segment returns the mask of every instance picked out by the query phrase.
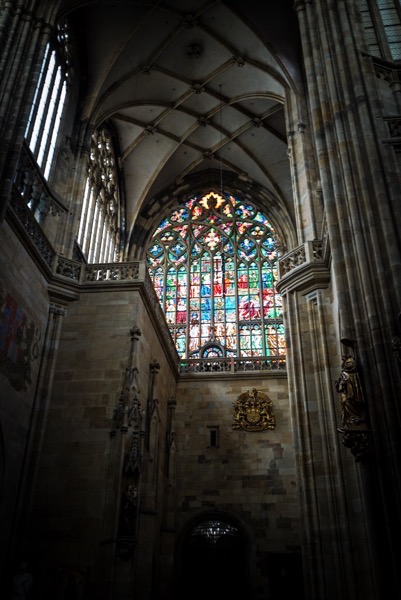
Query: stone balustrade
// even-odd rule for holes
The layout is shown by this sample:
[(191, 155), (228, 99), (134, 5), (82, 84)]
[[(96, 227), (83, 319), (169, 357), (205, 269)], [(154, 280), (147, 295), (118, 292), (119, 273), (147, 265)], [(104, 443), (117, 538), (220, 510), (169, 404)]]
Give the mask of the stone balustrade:
[(14, 183), (18, 192), (22, 197), (26, 205), (28, 205), (38, 221), (42, 221), (42, 217), (46, 216), (50, 213), (53, 217), (68, 212), (60, 197), (51, 190), (41, 172), (32, 154), (26, 144), (24, 143), (22, 150), (16, 179)]
[(286, 361), (285, 356), (272, 356), (270, 357), (235, 357), (187, 359), (181, 359), (179, 369), (181, 374), (214, 373), (248, 373), (264, 371), (286, 371)]

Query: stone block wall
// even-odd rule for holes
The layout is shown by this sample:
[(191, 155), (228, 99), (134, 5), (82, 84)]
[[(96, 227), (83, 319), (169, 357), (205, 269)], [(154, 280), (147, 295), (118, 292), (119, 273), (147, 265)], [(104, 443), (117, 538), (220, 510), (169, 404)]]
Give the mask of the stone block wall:
[(23, 512), (23, 489), (26, 482), (26, 474), (23, 469), (28, 445), (28, 436), (32, 422), (38, 387), (38, 378), (49, 311), (49, 302), (46, 281), (39, 273), (34, 261), (27, 253), (7, 221), (0, 226), (0, 532), (0, 563), (6, 571), (2, 579), (6, 582), (18, 565), (9, 562), (16, 549), (11, 539), (21, 524), (20, 517)]
[[(82, 292), (79, 298), (67, 307), (62, 326), (52, 392), (48, 408), (30, 525), (30, 537), (34, 542), (29, 550), (36, 559), (35, 567), (43, 597), (48, 597), (51, 591), (62, 589), (64, 578), (77, 572), (88, 589), (94, 590), (95, 586), (112, 589), (115, 572), (119, 571), (119, 584), (123, 590), (133, 573), (118, 562), (114, 562), (121, 499), (124, 489), (123, 473), (132, 435), (132, 427), (118, 428), (111, 436), (113, 412), (126, 383), (127, 368), (131, 365), (138, 369), (137, 392), (142, 410), (146, 410), (150, 383), (149, 364), (157, 357), (160, 364), (160, 388), (155, 390), (163, 400), (175, 392), (175, 377), (138, 291), (128, 284), (124, 289)], [(140, 332), (135, 352), (131, 353), (131, 329), (139, 326)], [(166, 427), (166, 402), (160, 402), (159, 411), (161, 424)], [(162, 502), (163, 490), (161, 485), (156, 493)], [(156, 511), (160, 511), (156, 499)]]
[[(175, 411), (176, 471), (175, 504), (177, 536), (181, 537), (190, 521), (204, 514), (224, 514), (238, 521), (246, 533), (250, 547), (249, 566), (253, 598), (267, 597), (268, 588), (269, 557), (278, 554), (293, 554), (299, 551), (300, 541), (298, 493), (286, 377), (260, 377), (256, 379), (188, 379), (179, 382), (177, 392), (177, 406)], [(275, 428), (261, 431), (248, 431), (241, 429), (233, 429), (234, 404), (239, 395), (254, 388), (267, 394), (273, 404), (272, 409), (275, 419)], [(211, 430), (217, 431), (218, 446), (211, 445)]]

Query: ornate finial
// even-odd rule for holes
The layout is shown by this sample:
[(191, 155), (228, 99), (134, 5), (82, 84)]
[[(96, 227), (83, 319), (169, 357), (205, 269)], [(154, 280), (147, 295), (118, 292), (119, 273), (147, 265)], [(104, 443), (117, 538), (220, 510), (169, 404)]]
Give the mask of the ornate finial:
[(168, 403), (167, 403), (169, 408), (172, 409), (177, 405), (177, 401), (176, 401), (175, 397), (171, 397), (168, 401)]
[(121, 391), (118, 402), (113, 411), (112, 420), (112, 426), (110, 432), (110, 437), (114, 437), (117, 429), (123, 428), (125, 413), (125, 402), (124, 395), (123, 391)]
[(132, 339), (134, 339), (138, 340), (142, 333), (139, 327), (134, 327), (130, 330), (131, 338)]
[(154, 375), (160, 368), (160, 364), (155, 358), (152, 363), (151, 362), (149, 366), (151, 371)]

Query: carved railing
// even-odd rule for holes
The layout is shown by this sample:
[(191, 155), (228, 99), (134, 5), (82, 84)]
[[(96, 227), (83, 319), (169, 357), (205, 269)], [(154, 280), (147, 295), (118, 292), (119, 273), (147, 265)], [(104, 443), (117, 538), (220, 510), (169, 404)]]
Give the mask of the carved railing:
[(20, 224), (34, 246), (39, 256), (54, 275), (82, 284), (96, 282), (118, 282), (138, 280), (144, 278), (145, 266), (141, 269), (139, 261), (122, 263), (100, 264), (88, 264), (61, 256), (56, 254), (51, 243), (43, 232), (41, 227), (35, 218), (32, 211), (25, 203), (15, 188), (11, 198), (10, 205)]
[(54, 255), (53, 264), (53, 273), (81, 284), (97, 282), (126, 282), (143, 280), (144, 276), (142, 272), (145, 268), (141, 268), (142, 263), (138, 261), (129, 262), (89, 264), (66, 258), (59, 255)]
[(285, 356), (273, 356), (271, 357), (248, 357), (236, 358), (232, 357), (216, 358), (181, 359), (179, 369), (181, 374), (211, 373), (247, 373), (265, 371), (286, 371), (286, 361)]
[(394, 62), (387, 61), (378, 57), (376, 57), (363, 53), (362, 54), (365, 58), (372, 61), (375, 72), (377, 78), (387, 82), (391, 86), (398, 85), (401, 81), (401, 68), (399, 64)]
[(327, 287), (330, 281), (330, 254), (329, 239), (326, 230), (323, 230), (323, 240), (315, 240), (309, 241), (289, 252), (280, 258), (278, 264), (279, 277), (276, 286), (279, 293), (285, 293), (296, 290), (306, 294), (317, 289)]
[(28, 236), (38, 252), (40, 256), (47, 266), (51, 269), (56, 254), (51, 244), (47, 238), (36, 220), (32, 211), (22, 199), (17, 190), (14, 189), (12, 194), (10, 203), (13, 210), (24, 231)]
[(388, 139), (384, 139), (383, 143), (393, 146), (398, 152), (401, 147), (401, 117), (386, 117), (384, 120), (386, 124), (388, 131), (389, 136)]
[(38, 221), (44, 216), (50, 213), (53, 217), (67, 212), (67, 209), (59, 197), (51, 190), (37, 165), (36, 161), (25, 142), (22, 148), (16, 179), (14, 183), (17, 190), (23, 199), (25, 203), (31, 210)]
[(320, 240), (312, 240), (314, 241), (309, 241), (286, 254), (281, 258), (279, 260), (279, 276), (282, 278), (294, 269), (306, 263), (319, 261), (319, 262), (324, 260), (324, 242)]

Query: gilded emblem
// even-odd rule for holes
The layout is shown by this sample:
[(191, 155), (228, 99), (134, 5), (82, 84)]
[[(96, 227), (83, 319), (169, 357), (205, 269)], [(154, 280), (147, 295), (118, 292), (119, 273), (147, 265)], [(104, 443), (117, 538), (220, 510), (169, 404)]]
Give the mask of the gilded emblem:
[(233, 429), (243, 429), (247, 431), (258, 431), (275, 428), (275, 418), (272, 412), (272, 402), (266, 394), (253, 388), (252, 391), (248, 391), (244, 393), (240, 394), (234, 405), (234, 414)]

